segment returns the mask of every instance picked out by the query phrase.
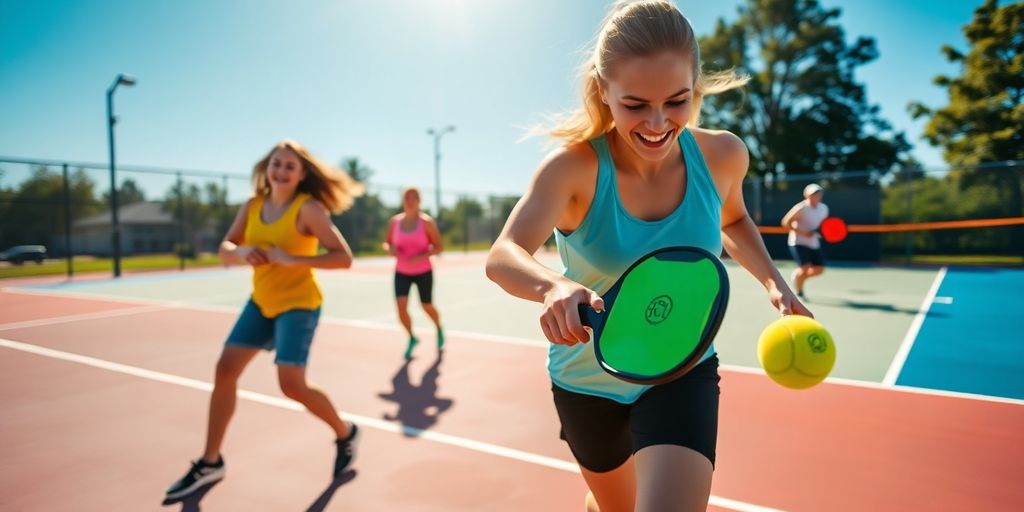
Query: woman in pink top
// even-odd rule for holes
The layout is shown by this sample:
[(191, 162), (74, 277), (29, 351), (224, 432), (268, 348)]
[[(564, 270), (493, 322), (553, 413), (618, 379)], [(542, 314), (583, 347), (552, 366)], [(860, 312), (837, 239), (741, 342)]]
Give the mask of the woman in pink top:
[(436, 223), (430, 216), (419, 211), (420, 197), (418, 190), (414, 188), (408, 188), (403, 193), (403, 212), (392, 217), (388, 225), (384, 248), (397, 259), (394, 287), (399, 318), (409, 335), (408, 345), (404, 355), (405, 359), (411, 359), (413, 350), (418, 341), (413, 332), (411, 319), (407, 309), (409, 294), (412, 284), (416, 285), (423, 309), (433, 321), (437, 330), (437, 345), (439, 350), (443, 347), (444, 339), (438, 311), (432, 304), (432, 291), (433, 279), (431, 257), (442, 252), (442, 240)]

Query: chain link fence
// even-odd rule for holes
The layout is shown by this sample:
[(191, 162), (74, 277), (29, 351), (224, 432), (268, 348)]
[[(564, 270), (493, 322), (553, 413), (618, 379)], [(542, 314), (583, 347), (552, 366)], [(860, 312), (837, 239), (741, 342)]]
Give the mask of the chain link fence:
[[(783, 215), (802, 198), (803, 186), (815, 181), (826, 189), (824, 200), (833, 215), (843, 218), (848, 224), (879, 225), (1024, 217), (1024, 161), (935, 170), (909, 169), (895, 173), (855, 172), (749, 178), (744, 185), (744, 194), (750, 214), (759, 225), (778, 225)], [(241, 204), (252, 194), (252, 183), (247, 174), (131, 166), (118, 166), (117, 175), (121, 253), (127, 262), (126, 269), (166, 267), (169, 259), (180, 268), (217, 263), (213, 254)], [(45, 246), (50, 266), (58, 265), (56, 272), (72, 274), (76, 267), (90, 271), (111, 256), (113, 247), (109, 168), (102, 164), (24, 159), (0, 158), (0, 250), (28, 246)], [(831, 259), (875, 261), (912, 258), (916, 255), (991, 255), (1024, 256), (1024, 225), (851, 234), (844, 242), (825, 248)], [(421, 187), (422, 208), (439, 219), (447, 250), (484, 250), (496, 239), (519, 196), (450, 190), (442, 190), (440, 213), (434, 189)], [(333, 220), (358, 254), (380, 253), (388, 219), (400, 211), (403, 186), (371, 183), (352, 209)], [(788, 259), (784, 235), (765, 235), (766, 243), (774, 258)]]

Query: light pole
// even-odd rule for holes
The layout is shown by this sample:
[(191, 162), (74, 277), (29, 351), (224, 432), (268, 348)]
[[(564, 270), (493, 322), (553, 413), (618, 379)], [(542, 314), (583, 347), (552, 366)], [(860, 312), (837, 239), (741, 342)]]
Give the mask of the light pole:
[(114, 126), (116, 119), (113, 113), (113, 95), (118, 85), (135, 86), (136, 78), (122, 74), (119, 74), (111, 86), (107, 89), (106, 98), (108, 137), (110, 169), (110, 201), (112, 220), (113, 268), (114, 277), (119, 277), (121, 273), (121, 267), (120, 263), (121, 254), (120, 227), (118, 215), (118, 204), (116, 180), (115, 150), (114, 139)]
[(455, 128), (452, 124), (440, 129), (431, 128), (427, 130), (427, 134), (433, 136), (435, 161), (435, 206), (436, 210), (435, 215), (439, 228), (441, 223), (441, 206), (440, 171), (440, 140), (443, 135), (455, 131)]

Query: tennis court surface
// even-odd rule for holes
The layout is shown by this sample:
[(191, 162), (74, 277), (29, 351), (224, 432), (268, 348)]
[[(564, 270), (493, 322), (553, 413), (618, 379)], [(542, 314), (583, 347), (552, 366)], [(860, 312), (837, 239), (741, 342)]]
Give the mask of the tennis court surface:
[[(182, 502), (162, 507), (163, 491), (201, 451), (214, 363), (249, 290), (249, 272), (241, 269), (136, 274), (117, 280), (103, 278), (6, 280), (0, 292), (0, 510), (345, 510), (350, 511), (581, 510), (586, 489), (566, 446), (560, 441), (545, 368), (546, 346), (536, 321), (540, 306), (509, 297), (484, 277), (482, 253), (444, 254), (436, 268), (435, 299), (448, 333), (443, 356), (435, 349), (429, 322), (412, 299), (414, 323), (424, 329), (412, 362), (402, 360), (405, 339), (393, 310), (390, 260), (360, 258), (350, 270), (319, 273), (326, 301), (310, 360), (309, 375), (364, 432), (354, 469), (334, 481), (329, 478), (335, 450), (329, 430), (279, 391), (270, 353), (261, 354), (242, 376), (238, 408), (224, 446), (228, 477)], [(756, 365), (756, 335), (775, 315), (756, 282), (731, 262), (732, 298), (716, 343), (723, 364), (718, 460), (709, 510), (767, 511), (880, 510), (1024, 510), (1024, 315), (1018, 305), (1024, 270), (999, 268), (835, 266), (808, 287), (810, 308), (835, 336), (839, 356), (830, 380), (807, 391), (791, 391), (772, 383)], [(539, 256), (557, 268), (557, 254)]]

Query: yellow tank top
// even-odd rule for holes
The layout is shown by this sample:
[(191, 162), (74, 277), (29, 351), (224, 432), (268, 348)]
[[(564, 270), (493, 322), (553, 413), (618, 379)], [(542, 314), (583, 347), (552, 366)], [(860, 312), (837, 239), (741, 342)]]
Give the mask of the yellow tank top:
[[(254, 267), (252, 299), (264, 316), (272, 318), (291, 309), (316, 309), (322, 304), (322, 294), (311, 267), (265, 264)], [(256, 197), (249, 207), (244, 239), (244, 245), (265, 248), (277, 247), (294, 256), (316, 256), (318, 249), (317, 237), (302, 235), (295, 225), (301, 205), (311, 196), (299, 192), (279, 219), (269, 224), (263, 222), (261, 212), (265, 197)]]

